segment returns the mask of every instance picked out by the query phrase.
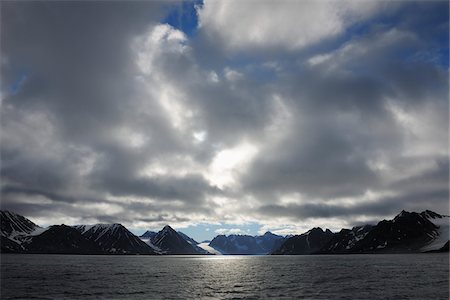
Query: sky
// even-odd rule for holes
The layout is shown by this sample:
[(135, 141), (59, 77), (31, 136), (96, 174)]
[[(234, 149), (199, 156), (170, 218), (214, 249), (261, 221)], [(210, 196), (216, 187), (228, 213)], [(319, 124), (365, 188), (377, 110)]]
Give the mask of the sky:
[(121, 223), (137, 234), (159, 229), (168, 224), (200, 241), (222, 234), (302, 233), (315, 226), (337, 230), (391, 218), (402, 210), (421, 211), (428, 209), (449, 215), (449, 1), (309, 1), (204, 0), (179, 2), (175, 1), (1, 1), (1, 46), (1, 208), (24, 215), (39, 225), (68, 224)]

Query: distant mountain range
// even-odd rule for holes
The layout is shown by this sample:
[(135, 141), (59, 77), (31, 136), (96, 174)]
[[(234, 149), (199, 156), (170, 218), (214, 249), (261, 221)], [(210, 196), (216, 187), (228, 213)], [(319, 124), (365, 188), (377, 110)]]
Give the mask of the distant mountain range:
[(274, 234), (270, 232), (266, 232), (263, 236), (237, 235), (234, 234), (229, 236), (221, 235), (216, 236), (209, 244), (210, 247), (223, 254), (242, 255), (247, 255), (251, 254), (256, 255), (268, 254), (272, 252), (282, 245), (285, 240), (285, 237)]
[(314, 228), (300, 235), (281, 236), (268, 232), (261, 236), (239, 235), (218, 235), (210, 242), (199, 243), (182, 232), (176, 231), (167, 224), (160, 232), (147, 231), (139, 237), (133, 234), (121, 224), (105, 224), (68, 226), (64, 225), (54, 225), (47, 228), (42, 228), (23, 216), (7, 211), (0, 211), (0, 221), (1, 253), (8, 253), (113, 254), (170, 255), (176, 254), (257, 255), (273, 254), (278, 255), (337, 254), (366, 253), (397, 253), (440, 252), (449, 251), (449, 217), (428, 210), (421, 213), (403, 211), (392, 220), (383, 220), (374, 226), (368, 225), (346, 229), (334, 233), (327, 229)]

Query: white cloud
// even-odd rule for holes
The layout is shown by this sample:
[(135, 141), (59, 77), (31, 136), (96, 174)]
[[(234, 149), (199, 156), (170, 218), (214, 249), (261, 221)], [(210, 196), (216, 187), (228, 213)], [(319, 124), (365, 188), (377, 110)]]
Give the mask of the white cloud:
[(195, 142), (199, 142), (198, 143), (204, 142), (207, 136), (207, 132), (205, 131), (195, 131), (193, 134), (193, 136), (195, 140)]
[(231, 0), (225, 1), (207, 0), (198, 11), (200, 28), (212, 37), (221, 39), (228, 50), (240, 50), (248, 48), (273, 47), (281, 47), (290, 50), (302, 48), (326, 39), (343, 33), (347, 26), (360, 19), (366, 18), (374, 13), (380, 5), (374, 1), (330, 1), (326, 0), (320, 1), (311, 0), (295, 1), (284, 0), (276, 1), (245, 1)]
[(186, 45), (187, 41), (187, 38), (183, 32), (174, 28), (167, 24), (160, 24), (150, 28), (149, 32), (136, 38), (133, 43), (133, 48), (137, 54), (137, 63), (140, 69), (146, 74), (151, 74), (155, 71), (154, 67), (155, 59), (160, 55), (164, 53), (181, 54), (185, 53), (190, 48)]
[[(135, 38), (132, 47), (136, 56), (136, 64), (142, 73), (137, 79), (145, 88), (149, 94), (158, 100), (160, 106), (166, 112), (166, 116), (173, 127), (181, 132), (189, 134), (190, 121), (194, 116), (194, 112), (184, 104), (185, 94), (177, 85), (170, 81), (170, 77), (164, 71), (165, 63), (184, 56), (188, 56), (189, 46), (187, 46), (187, 38), (183, 32), (174, 28), (167, 24), (159, 24), (149, 29), (147, 33)], [(148, 113), (153, 113), (153, 107), (150, 107)]]
[(240, 234), (245, 234), (245, 232), (238, 228), (222, 228), (215, 230), (215, 233), (222, 235)]
[(307, 64), (311, 67), (322, 67), (329, 71), (336, 71), (347, 66), (351, 66), (360, 60), (365, 59), (370, 61), (371, 57), (389, 49), (394, 49), (401, 44), (411, 44), (417, 42), (417, 38), (413, 32), (410, 32), (394, 28), (389, 30), (375, 33), (369, 36), (365, 36), (361, 38), (352, 39), (337, 49), (328, 53), (315, 54), (307, 60)]

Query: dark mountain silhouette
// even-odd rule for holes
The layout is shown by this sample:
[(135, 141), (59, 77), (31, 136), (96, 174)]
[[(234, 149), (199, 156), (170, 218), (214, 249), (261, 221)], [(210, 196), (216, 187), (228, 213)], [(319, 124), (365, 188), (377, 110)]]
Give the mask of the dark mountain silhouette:
[(282, 236), (274, 234), (273, 233), (268, 231), (264, 235), (260, 236), (255, 236), (255, 238), (257, 242), (266, 252), (266, 254), (270, 253), (276, 249), (277, 249), (285, 242), (286, 238)]
[[(448, 251), (449, 231), (449, 217), (441, 215), (431, 211), (427, 210), (421, 213), (403, 211), (392, 220), (385, 220), (381, 221), (375, 226), (366, 225), (349, 229), (343, 229), (339, 232), (334, 234), (330, 232), (325, 238), (321, 238), (320, 230), (316, 230), (316, 243), (311, 243), (312, 239), (307, 239), (311, 232), (290, 238), (278, 249), (273, 254), (335, 254), (358, 253), (406, 253), (429, 252), (439, 252)], [(326, 242), (320, 246), (323, 241)]]
[(156, 237), (157, 232), (151, 231), (146, 231), (145, 233), (140, 236), (138, 236), (142, 239), (152, 239), (155, 235)]
[(104, 254), (105, 252), (101, 249), (99, 245), (85, 237), (76, 229), (70, 226), (62, 225), (54, 225), (41, 234), (34, 237), (31, 240), (26, 246), (27, 252), (32, 253), (64, 254)]
[(166, 225), (162, 230), (157, 233), (151, 241), (153, 245), (160, 249), (163, 254), (206, 254), (207, 252), (197, 246), (190, 243), (181, 235), (168, 225)]
[(330, 240), (319, 250), (322, 253), (346, 253), (350, 251), (354, 247), (356, 243), (364, 238), (374, 226), (368, 225), (362, 226), (354, 227), (350, 230), (351, 229), (342, 229), (339, 233), (334, 233)]
[[(381, 253), (385, 252), (390, 253), (397, 252), (401, 253), (410, 252), (420, 252), (421, 248), (432, 240), (439, 227), (429, 220), (426, 216), (426, 212), (421, 213), (409, 212), (403, 211), (392, 220), (384, 220), (380, 222), (370, 230), (364, 238), (356, 243), (349, 251), (355, 253), (377, 252)], [(438, 215), (434, 213), (432, 215)]]
[(178, 234), (187, 242), (192, 245), (197, 252), (201, 254), (209, 254), (209, 252), (202, 248), (198, 246), (199, 243), (195, 240), (187, 235), (180, 231), (178, 231)]
[(133, 234), (121, 224), (98, 224), (94, 225), (81, 225), (73, 226), (85, 237), (94, 242), (105, 252), (112, 254), (156, 254), (155, 251), (138, 237)]
[(258, 254), (259, 255), (264, 254), (268, 254), (281, 244), (285, 239), (281, 236), (276, 235), (269, 232), (267, 232), (262, 236), (238, 235), (233, 234), (228, 236), (222, 235), (217, 236), (208, 244), (215, 249), (224, 254), (231, 254), (235, 255), (239, 254), (244, 255)]
[(330, 241), (333, 236), (333, 233), (327, 229), (324, 232), (320, 227), (316, 227), (303, 234), (294, 236), (288, 239), (276, 250), (272, 253), (277, 255), (282, 254), (311, 254), (315, 253), (319, 251)]
[(336, 233), (318, 228), (314, 228), (303, 234), (285, 238), (268, 232), (261, 236), (237, 235), (226, 236), (222, 235), (217, 236), (207, 245), (203, 245), (207, 251), (199, 247), (195, 240), (181, 232), (177, 232), (167, 225), (157, 233), (148, 231), (140, 238), (133, 234), (120, 224), (79, 225), (75, 226), (55, 225), (48, 228), (41, 228), (23, 216), (7, 211), (0, 211), (1, 225), (1, 253), (51, 253), (74, 254), (206, 254), (210, 251), (225, 254), (336, 254), (359, 253), (395, 253), (438, 252), (449, 251), (449, 217), (428, 210), (420, 213), (403, 211), (392, 220), (383, 220), (374, 226), (368, 225), (342, 230)]

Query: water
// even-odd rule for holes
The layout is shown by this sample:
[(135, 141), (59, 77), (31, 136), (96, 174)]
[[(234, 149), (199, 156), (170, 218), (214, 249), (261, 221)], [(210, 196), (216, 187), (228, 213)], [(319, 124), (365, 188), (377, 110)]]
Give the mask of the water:
[(449, 254), (413, 254), (408, 255), (347, 255), (323, 256), (126, 256), (27, 255), (1, 255), (1, 299), (33, 298), (46, 299), (241, 299), (273, 298), (278, 299), (302, 298), (313, 299), (449, 299)]

